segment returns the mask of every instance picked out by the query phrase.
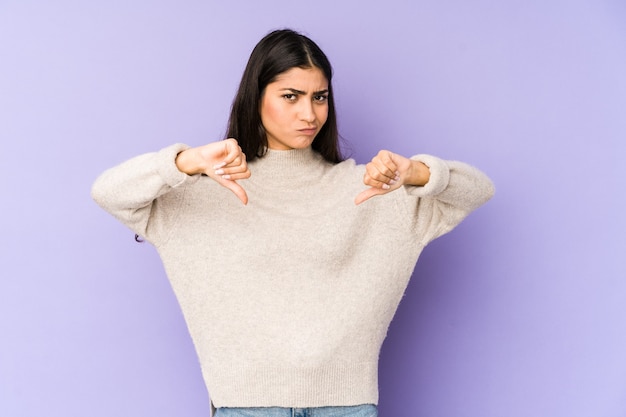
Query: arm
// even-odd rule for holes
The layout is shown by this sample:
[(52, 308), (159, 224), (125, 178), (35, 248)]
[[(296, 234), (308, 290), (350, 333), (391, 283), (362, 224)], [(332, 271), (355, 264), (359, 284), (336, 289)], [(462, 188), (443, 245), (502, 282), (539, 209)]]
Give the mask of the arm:
[(404, 186), (407, 194), (418, 197), (416, 218), (418, 229), (422, 230), (424, 239), (428, 241), (449, 231), (459, 223), (471, 212), (490, 199), (493, 195), (495, 190), (492, 182), (486, 175), (477, 169), (464, 163), (455, 161), (446, 161), (430, 155), (419, 155), (409, 158), (386, 151), (381, 151), (366, 167), (364, 183), (370, 187), (359, 194), (354, 201), (357, 205), (374, 196), (392, 192)]
[(148, 221), (151, 216), (154, 201), (158, 198), (181, 186), (194, 182), (200, 177), (196, 176), (192, 177), (178, 170), (175, 164), (176, 155), (189, 147), (182, 144), (176, 144), (163, 149), (158, 152), (144, 154), (133, 158), (103, 172), (92, 185), (91, 194), (96, 203), (136, 233), (146, 237)]
[(98, 177), (92, 187), (92, 197), (99, 205), (138, 234), (147, 236), (148, 222), (157, 206), (153, 203), (160, 197), (182, 186), (197, 181), (203, 172), (222, 185), (230, 189), (246, 204), (247, 198), (245, 192), (235, 180), (250, 177), (244, 155), (234, 139), (230, 139), (194, 148), (180, 144), (172, 145), (157, 152), (140, 155), (106, 171)]

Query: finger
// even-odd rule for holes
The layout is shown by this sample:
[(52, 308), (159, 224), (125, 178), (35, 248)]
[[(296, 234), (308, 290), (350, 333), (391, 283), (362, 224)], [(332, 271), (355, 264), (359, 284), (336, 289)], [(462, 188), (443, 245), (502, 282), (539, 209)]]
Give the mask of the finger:
[(379, 161), (372, 161), (370, 168), (368, 171), (373, 178), (377, 179), (384, 180), (392, 179), (396, 177), (397, 173), (393, 166), (389, 166), (384, 164)]
[(224, 140), (224, 150), (226, 155), (223, 160), (224, 166), (233, 165), (239, 165), (243, 159), (245, 161), (245, 156), (241, 148), (238, 144), (238, 142), (232, 138)]
[(246, 173), (249, 177), (250, 172), (246, 164), (236, 166), (228, 166), (220, 168), (214, 170), (215, 175), (221, 176), (228, 175), (236, 175), (240, 178), (237, 179), (245, 178)]
[(245, 155), (242, 153), (236, 153), (234, 157), (230, 156), (229, 155), (229, 159), (232, 158), (232, 160), (226, 161), (224, 161), (224, 163), (223, 167), (234, 167), (245, 166), (246, 164)]
[(384, 164), (380, 159), (375, 159), (366, 165), (366, 173), (373, 181), (377, 181), (391, 185), (396, 182), (399, 178), (399, 172), (396, 167), (397, 166), (393, 163)]
[(372, 197), (378, 195), (384, 194), (388, 192), (387, 190), (383, 190), (379, 188), (369, 188), (365, 190), (358, 194), (354, 201), (357, 206)]
[(215, 171), (215, 175), (221, 175), (238, 174), (242, 173), (249, 172), (248, 167), (245, 156), (240, 156), (236, 157), (232, 163), (226, 165), (222, 164), (213, 167)]
[[(386, 176), (382, 176), (378, 175), (377, 178), (372, 176), (369, 172), (365, 172), (363, 180), (364, 184), (371, 187), (380, 188), (387, 190), (393, 187), (397, 182), (399, 178), (398, 176), (394, 174), (394, 177), (391, 178)], [(376, 175), (376, 173), (373, 174)]]
[(382, 189), (386, 190), (390, 189), (393, 184), (395, 184), (394, 180), (388, 180), (390, 179), (382, 180), (378, 180), (373, 178), (368, 175), (367, 174), (364, 178), (363, 183), (368, 186), (370, 187)]
[(216, 161), (214, 165), (213, 164), (213, 169), (218, 169), (231, 164), (239, 155), (243, 155), (242, 151), (235, 139), (226, 139), (220, 142), (221, 146), (219, 153), (220, 154), (215, 156)]
[(393, 158), (393, 154), (389, 151), (381, 150), (372, 161), (373, 164), (380, 173), (385, 176), (391, 178), (395, 177), (398, 168)]
[(227, 180), (231, 180), (235, 181), (250, 178), (251, 174), (249, 170), (247, 170), (243, 172), (238, 172), (230, 174), (227, 173), (223, 174), (218, 174), (222, 179)]

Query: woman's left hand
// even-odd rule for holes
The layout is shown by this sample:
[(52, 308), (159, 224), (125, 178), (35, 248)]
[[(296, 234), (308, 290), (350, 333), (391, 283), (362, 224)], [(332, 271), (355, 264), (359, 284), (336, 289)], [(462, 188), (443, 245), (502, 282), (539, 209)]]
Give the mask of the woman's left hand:
[(370, 187), (359, 194), (355, 199), (355, 204), (359, 204), (374, 196), (388, 193), (397, 189), (403, 185), (411, 185), (422, 186), (426, 184), (430, 177), (430, 172), (427, 166), (420, 162), (405, 157), (386, 150), (381, 150), (370, 162), (366, 164), (366, 170), (363, 181), (365, 185)]

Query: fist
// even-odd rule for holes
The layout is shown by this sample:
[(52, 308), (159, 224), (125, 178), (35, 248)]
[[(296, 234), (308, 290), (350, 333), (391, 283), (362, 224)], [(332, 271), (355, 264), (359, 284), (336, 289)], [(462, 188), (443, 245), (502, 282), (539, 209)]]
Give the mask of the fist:
[(236, 181), (249, 178), (251, 174), (248, 168), (245, 155), (235, 139), (230, 138), (225, 140), (208, 144), (195, 148), (188, 149), (180, 153), (176, 160), (176, 164), (179, 170), (190, 175), (202, 173), (213, 179), (221, 185), (229, 189), (245, 204), (249, 201), (246, 192)]

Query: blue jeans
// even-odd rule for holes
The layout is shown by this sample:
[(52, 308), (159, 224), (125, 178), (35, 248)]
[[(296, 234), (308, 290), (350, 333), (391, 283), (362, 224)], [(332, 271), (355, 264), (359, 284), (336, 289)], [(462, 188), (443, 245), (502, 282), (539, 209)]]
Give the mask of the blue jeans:
[(378, 417), (377, 406), (369, 404), (355, 406), (341, 406), (302, 408), (261, 407), (241, 408), (218, 408), (213, 417)]

